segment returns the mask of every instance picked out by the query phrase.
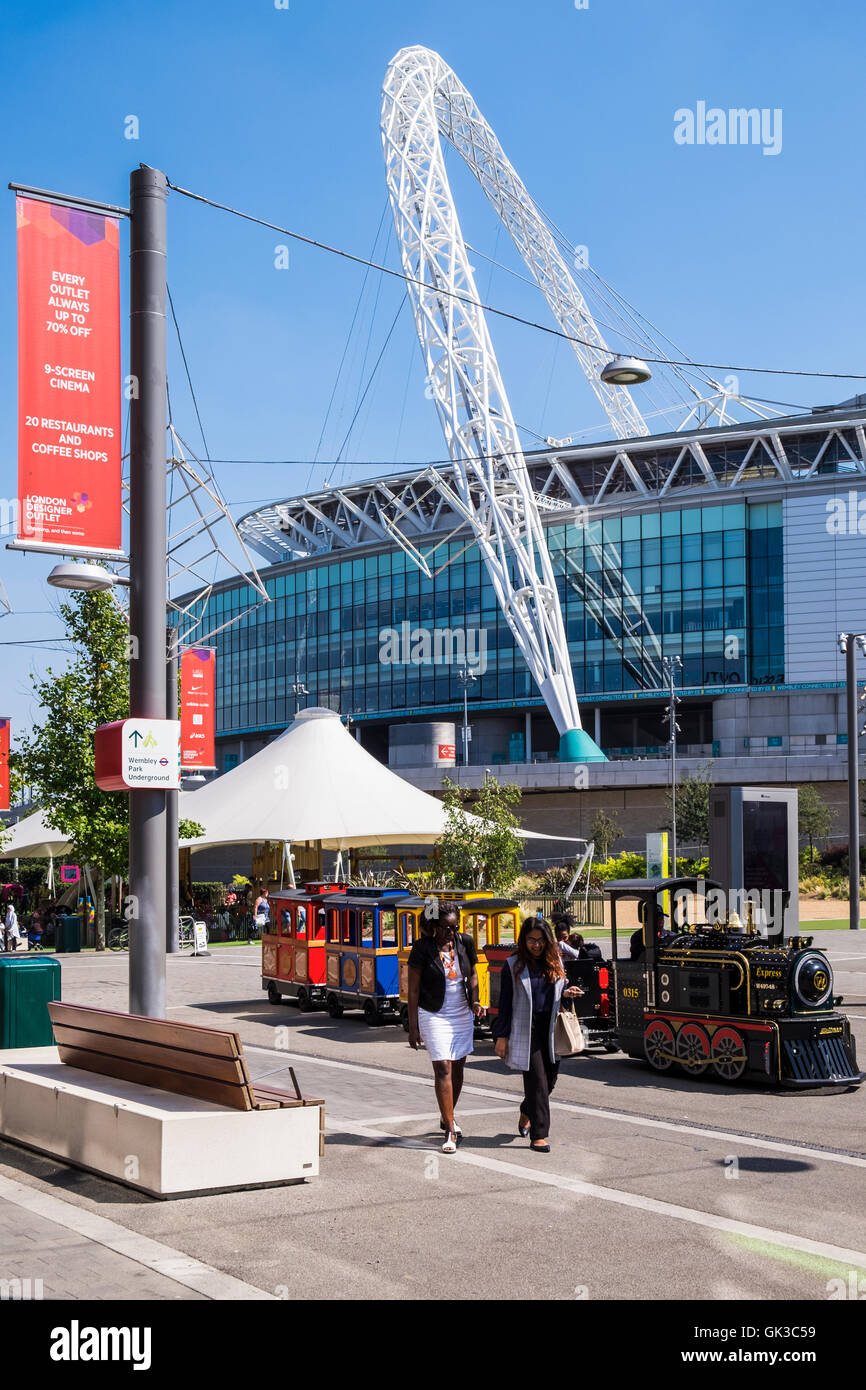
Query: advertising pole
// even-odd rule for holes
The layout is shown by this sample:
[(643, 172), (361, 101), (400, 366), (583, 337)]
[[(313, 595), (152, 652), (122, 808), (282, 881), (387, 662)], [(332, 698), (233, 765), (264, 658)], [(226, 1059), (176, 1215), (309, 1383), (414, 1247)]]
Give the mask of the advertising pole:
[[(166, 952), (178, 953), (180, 949), (179, 936), (179, 922), (180, 908), (178, 832), (179, 828), (179, 791), (167, 791), (166, 796), (166, 865), (167, 883), (166, 906)], [(177, 632), (169, 626), (166, 631), (167, 652), (166, 707), (166, 718), (173, 720), (178, 717), (178, 663)]]
[[(166, 180), (162, 171), (139, 167), (130, 176), (130, 362), (131, 377), (130, 450), (130, 713), (132, 717), (166, 718), (166, 323)], [(165, 973), (167, 882), (166, 790), (139, 789), (130, 791), (129, 855), (130, 859), (129, 1012), (156, 1017), (165, 1017)]]

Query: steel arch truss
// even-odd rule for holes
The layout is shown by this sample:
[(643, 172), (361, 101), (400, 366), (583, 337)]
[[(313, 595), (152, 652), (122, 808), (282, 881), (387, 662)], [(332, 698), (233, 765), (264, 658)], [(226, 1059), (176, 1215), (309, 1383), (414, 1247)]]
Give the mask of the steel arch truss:
[(574, 346), (617, 431), (623, 437), (648, 432), (625, 391), (602, 386), (597, 372), (610, 355), (538, 211), (465, 88), (438, 55), (420, 47), (398, 53), (385, 76), (382, 107), (382, 136), (389, 194), (428, 379), (454, 468), (451, 508), (472, 529), (506, 621), (561, 735), (581, 727), (561, 607), (534, 494), (450, 190), (440, 135), (449, 140), (475, 174), (538, 282), (562, 328), (598, 345), (588, 349)]

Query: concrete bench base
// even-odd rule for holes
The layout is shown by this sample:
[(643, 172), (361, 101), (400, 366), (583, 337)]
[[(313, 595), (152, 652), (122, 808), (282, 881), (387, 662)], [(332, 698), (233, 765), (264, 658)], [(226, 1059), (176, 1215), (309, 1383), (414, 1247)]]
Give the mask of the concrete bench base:
[(317, 1105), (244, 1112), (92, 1073), (61, 1064), (56, 1047), (0, 1050), (0, 1136), (162, 1198), (297, 1181), (318, 1175), (319, 1168), (321, 1107)]

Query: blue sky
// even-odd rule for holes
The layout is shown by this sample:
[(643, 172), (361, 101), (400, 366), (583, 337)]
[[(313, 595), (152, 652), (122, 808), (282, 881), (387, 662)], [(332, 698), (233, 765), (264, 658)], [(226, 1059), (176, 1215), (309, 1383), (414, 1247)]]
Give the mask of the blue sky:
[[(581, 11), (569, 0), (408, 3), (404, 0), (292, 0), (286, 11), (265, 0), (138, 4), (6, 0), (3, 11), (0, 95), (5, 179), (125, 204), (129, 170), (141, 161), (163, 168), (174, 182), (365, 256), (370, 252), (387, 201), (378, 124), (381, 85), (388, 61), (403, 46), (420, 43), (439, 50), (470, 90), (532, 194), (610, 282), (698, 360), (857, 372), (864, 370), (862, 88), (864, 13), (844, 0), (813, 3), (593, 0)], [(169, 206), (169, 278), (211, 452), (216, 459), (313, 459), (363, 279), (361, 268), (292, 243), (289, 271), (274, 269), (275, 234), (173, 196)], [(334, 479), (364, 476), (358, 461), (378, 461), (378, 473), (444, 455), (443, 441), (425, 385), (410, 315), (405, 307)], [(320, 451), (326, 467), (217, 465), (217, 477), (236, 514), (260, 501), (294, 494), (325, 480), (403, 293), (400, 283), (370, 275)], [(494, 321), (492, 330), (517, 420), (544, 434), (563, 436), (603, 418), (567, 347), (531, 330)], [(675, 110), (707, 106), (782, 108), (783, 150), (770, 158), (757, 147), (678, 146), (673, 139)], [(3, 497), (16, 493), (16, 326), (13, 194), (0, 226), (0, 452)], [(16, 611), (0, 623), (0, 643), (59, 633), (45, 559), (0, 551), (0, 570)], [(468, 240), (516, 268), (519, 264), (479, 191), (455, 158), (448, 166)], [(6, 645), (0, 704), (19, 726), (30, 719), (29, 673), (62, 656)], [(759, 396), (806, 404), (846, 398), (862, 385), (741, 376), (741, 387)], [(515, 312), (549, 322), (544, 301), (526, 286), (479, 260), (477, 281), (485, 298)], [(196, 429), (174, 345), (169, 371), (175, 420), (193, 443)], [(376, 254), (398, 264), (386, 214)], [(123, 138), (129, 115), (139, 118), (139, 140)]]

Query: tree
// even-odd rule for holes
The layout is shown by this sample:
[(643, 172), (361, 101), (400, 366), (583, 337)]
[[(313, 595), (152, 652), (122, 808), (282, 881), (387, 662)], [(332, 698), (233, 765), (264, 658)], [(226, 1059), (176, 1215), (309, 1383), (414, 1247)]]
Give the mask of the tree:
[(615, 812), (608, 815), (603, 809), (599, 809), (593, 819), (590, 829), (590, 837), (594, 842), (601, 858), (607, 860), (615, 842), (622, 837), (622, 829)]
[(803, 784), (798, 787), (798, 833), (809, 838), (810, 862), (814, 862), (814, 841), (828, 836), (832, 826), (832, 813), (828, 805), (817, 789), (811, 784)]
[[(684, 844), (698, 844), (700, 853), (698, 857), (703, 857), (703, 847), (709, 843), (709, 794), (713, 784), (711, 777), (713, 764), (712, 759), (704, 764), (699, 764), (695, 773), (687, 775), (676, 787), (676, 814), (678, 847)], [(673, 824), (673, 811), (671, 794), (669, 789), (666, 793), (669, 816), (664, 828), (670, 830)], [(676, 865), (672, 870), (676, 874)]]
[(447, 826), (434, 848), (437, 855), (437, 864), (453, 887), (487, 888), (499, 893), (505, 893), (519, 873), (522, 842), (517, 833), (519, 823), (511, 808), (520, 803), (521, 790), (512, 784), (500, 784), (494, 776), (487, 774), (469, 813), (466, 806), (469, 793), (446, 777), (443, 782)]
[[(73, 853), (78, 860), (93, 867), (94, 874), (97, 951), (105, 949), (105, 882), (108, 874), (126, 875), (128, 854), (128, 794), (103, 791), (96, 786), (94, 774), (94, 733), (100, 725), (129, 717), (128, 641), (127, 621), (109, 592), (76, 592), (59, 609), (73, 653), (69, 669), (58, 675), (49, 667), (43, 679), (33, 676), (33, 691), (46, 718), (20, 741), (12, 760), (16, 773), (28, 784), (58, 831), (70, 840)], [(180, 823), (180, 838), (189, 838), (204, 832), (201, 826), (185, 820)]]

